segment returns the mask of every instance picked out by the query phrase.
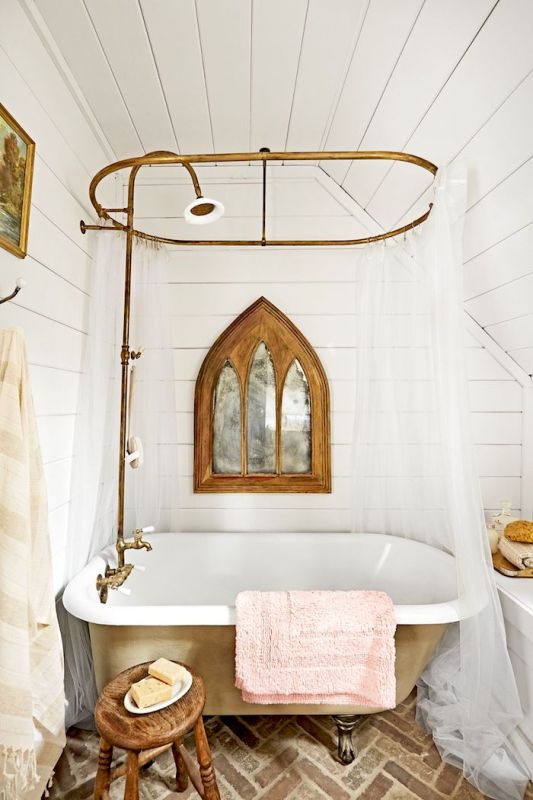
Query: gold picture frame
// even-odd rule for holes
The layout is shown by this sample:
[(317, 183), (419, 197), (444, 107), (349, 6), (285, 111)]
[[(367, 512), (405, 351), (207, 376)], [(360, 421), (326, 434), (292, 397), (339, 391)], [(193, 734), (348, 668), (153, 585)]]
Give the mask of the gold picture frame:
[(27, 253), (27, 246), (35, 149), (35, 143), (9, 113), (4, 106), (0, 103), (0, 246), (20, 258), (24, 258)]

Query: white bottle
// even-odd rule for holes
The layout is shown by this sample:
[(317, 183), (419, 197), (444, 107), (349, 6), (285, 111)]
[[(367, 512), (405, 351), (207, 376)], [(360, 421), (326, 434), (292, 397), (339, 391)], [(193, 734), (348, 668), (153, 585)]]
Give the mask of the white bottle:
[(494, 554), (498, 551), (498, 549), (500, 538), (500, 531), (490, 522), (486, 527), (491, 553)]
[(487, 531), (491, 548), (491, 552), (494, 553), (497, 551), (499, 542), (504, 533), (506, 526), (517, 519), (511, 516), (510, 512), (512, 507), (512, 502), (507, 500), (500, 501), (501, 507), (501, 511), (493, 515), (487, 527)]

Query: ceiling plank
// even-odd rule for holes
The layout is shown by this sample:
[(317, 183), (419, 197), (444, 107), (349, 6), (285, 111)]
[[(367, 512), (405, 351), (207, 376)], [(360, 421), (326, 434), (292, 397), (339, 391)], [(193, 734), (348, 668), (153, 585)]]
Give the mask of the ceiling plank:
[[(468, 169), (468, 185), (467, 208), (471, 208), (515, 170), (533, 155), (533, 140), (530, 132), (533, 125), (533, 71), (525, 78), (482, 127), (459, 152), (454, 160), (464, 162)], [(428, 188), (397, 222), (401, 225), (421, 213), (431, 199), (431, 188)], [(511, 141), (513, 146), (508, 146)]]
[(248, 151), (250, 136), (250, 66), (251, 32), (251, 0), (196, 0), (200, 35), (213, 135), (215, 152)]
[[(78, 158), (90, 174), (98, 169), (106, 155), (101, 142), (87, 123), (87, 119), (64, 79), (60, 69), (56, 68), (49, 51), (41, 36), (37, 35), (32, 21), (19, 2), (15, 1), (2, 5), (2, 22), (0, 29), (0, 43), (8, 57), (37, 100), (61, 132), (64, 138), (75, 150)], [(2, 73), (0, 83), (8, 77)]]
[(67, 3), (51, 3), (46, 0), (36, 0), (36, 4), (52, 35), (112, 148), (117, 158), (137, 155), (142, 149), (140, 141), (122, 96), (115, 80), (84, 4), (79, 0), (71, 0)]
[(173, 0), (158, 0), (157, 4), (149, 0), (139, 0), (162, 84), (172, 122), (182, 153), (213, 152), (213, 143), (196, 12), (194, 0), (182, 0), (178, 3)]
[[(422, 5), (422, 0), (409, 0), (405, 2), (392, 4), (386, 0), (373, 0), (368, 9), (354, 55), (326, 142), (328, 150), (359, 149), (364, 134), (411, 30)], [(321, 162), (323, 169), (341, 185), (350, 166), (350, 162)], [(377, 141), (373, 149), (381, 148), (381, 144)]]
[[(468, 4), (461, 0), (450, 0), (444, 4), (441, 0), (427, 0), (418, 16), (373, 116), (359, 145), (360, 149), (404, 150), (410, 137), (471, 43), (494, 5), (494, 0), (472, 0)], [(392, 165), (386, 162), (359, 162), (350, 169), (343, 183), (346, 189), (363, 207), (367, 206), (374, 193)]]
[(145, 151), (166, 149), (175, 151), (178, 147), (151, 49), (150, 43), (137, 0), (113, 0), (112, 4), (105, 0), (85, 0), (86, 5), (99, 39), (104, 49), (111, 69), (127, 105), (132, 119)]
[[(501, 0), (413, 135), (405, 145), (405, 149), (423, 156), (438, 164), (447, 164), (483, 126), (520, 83), (533, 67), (533, 4), (528, 0)], [(395, 164), (368, 205), (368, 211), (386, 227), (393, 225), (422, 193), (428, 184), (428, 180), (421, 170), (408, 171)]]
[(311, 150), (319, 148), (332, 110), (345, 77), (361, 26), (366, 6), (365, 0), (334, 0), (325, 4), (322, 0), (310, 0), (305, 29), (292, 107), (288, 126), (285, 150)]
[(287, 129), (297, 72), (300, 52), (309, 0), (292, 0), (291, 4), (283, 0), (254, 0), (252, 21), (251, 120), (250, 149), (257, 150), (266, 145), (273, 151), (284, 149)]

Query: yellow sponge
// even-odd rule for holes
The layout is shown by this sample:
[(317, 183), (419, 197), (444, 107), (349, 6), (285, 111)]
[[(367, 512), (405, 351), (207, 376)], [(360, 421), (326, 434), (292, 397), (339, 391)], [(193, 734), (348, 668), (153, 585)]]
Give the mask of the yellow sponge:
[(512, 541), (528, 543), (533, 543), (533, 522), (525, 520), (517, 520), (508, 524), (505, 528), (504, 534), (506, 538)]

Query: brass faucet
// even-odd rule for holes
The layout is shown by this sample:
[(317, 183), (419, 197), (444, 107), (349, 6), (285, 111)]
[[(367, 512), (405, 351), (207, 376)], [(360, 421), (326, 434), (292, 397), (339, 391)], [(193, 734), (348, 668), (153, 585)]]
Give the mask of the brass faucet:
[(152, 545), (148, 542), (142, 539), (143, 533), (149, 529), (145, 528), (138, 528), (133, 533), (133, 540), (125, 540), (124, 538), (120, 538), (117, 540), (116, 547), (119, 557), (119, 567), (124, 564), (124, 551), (131, 549), (145, 549), (148, 551), (152, 551)]
[(98, 574), (96, 582), (96, 587), (99, 594), (100, 601), (103, 605), (107, 602), (109, 588), (114, 589), (118, 589), (126, 580), (133, 569), (133, 564), (124, 564), (123, 566), (115, 569), (108, 566), (106, 566), (105, 575)]
[(154, 531), (153, 526), (142, 528), (134, 530), (132, 540), (125, 540), (122, 535), (117, 538), (116, 547), (118, 558), (117, 568), (112, 568), (107, 565), (104, 575), (98, 574), (96, 582), (96, 587), (99, 594), (100, 602), (104, 605), (108, 598), (108, 592), (110, 588), (115, 590), (122, 586), (129, 576), (134, 568), (134, 564), (126, 564), (124, 558), (124, 552), (129, 549), (133, 549), (137, 550), (141, 549), (152, 550), (152, 544), (142, 539), (143, 533)]

